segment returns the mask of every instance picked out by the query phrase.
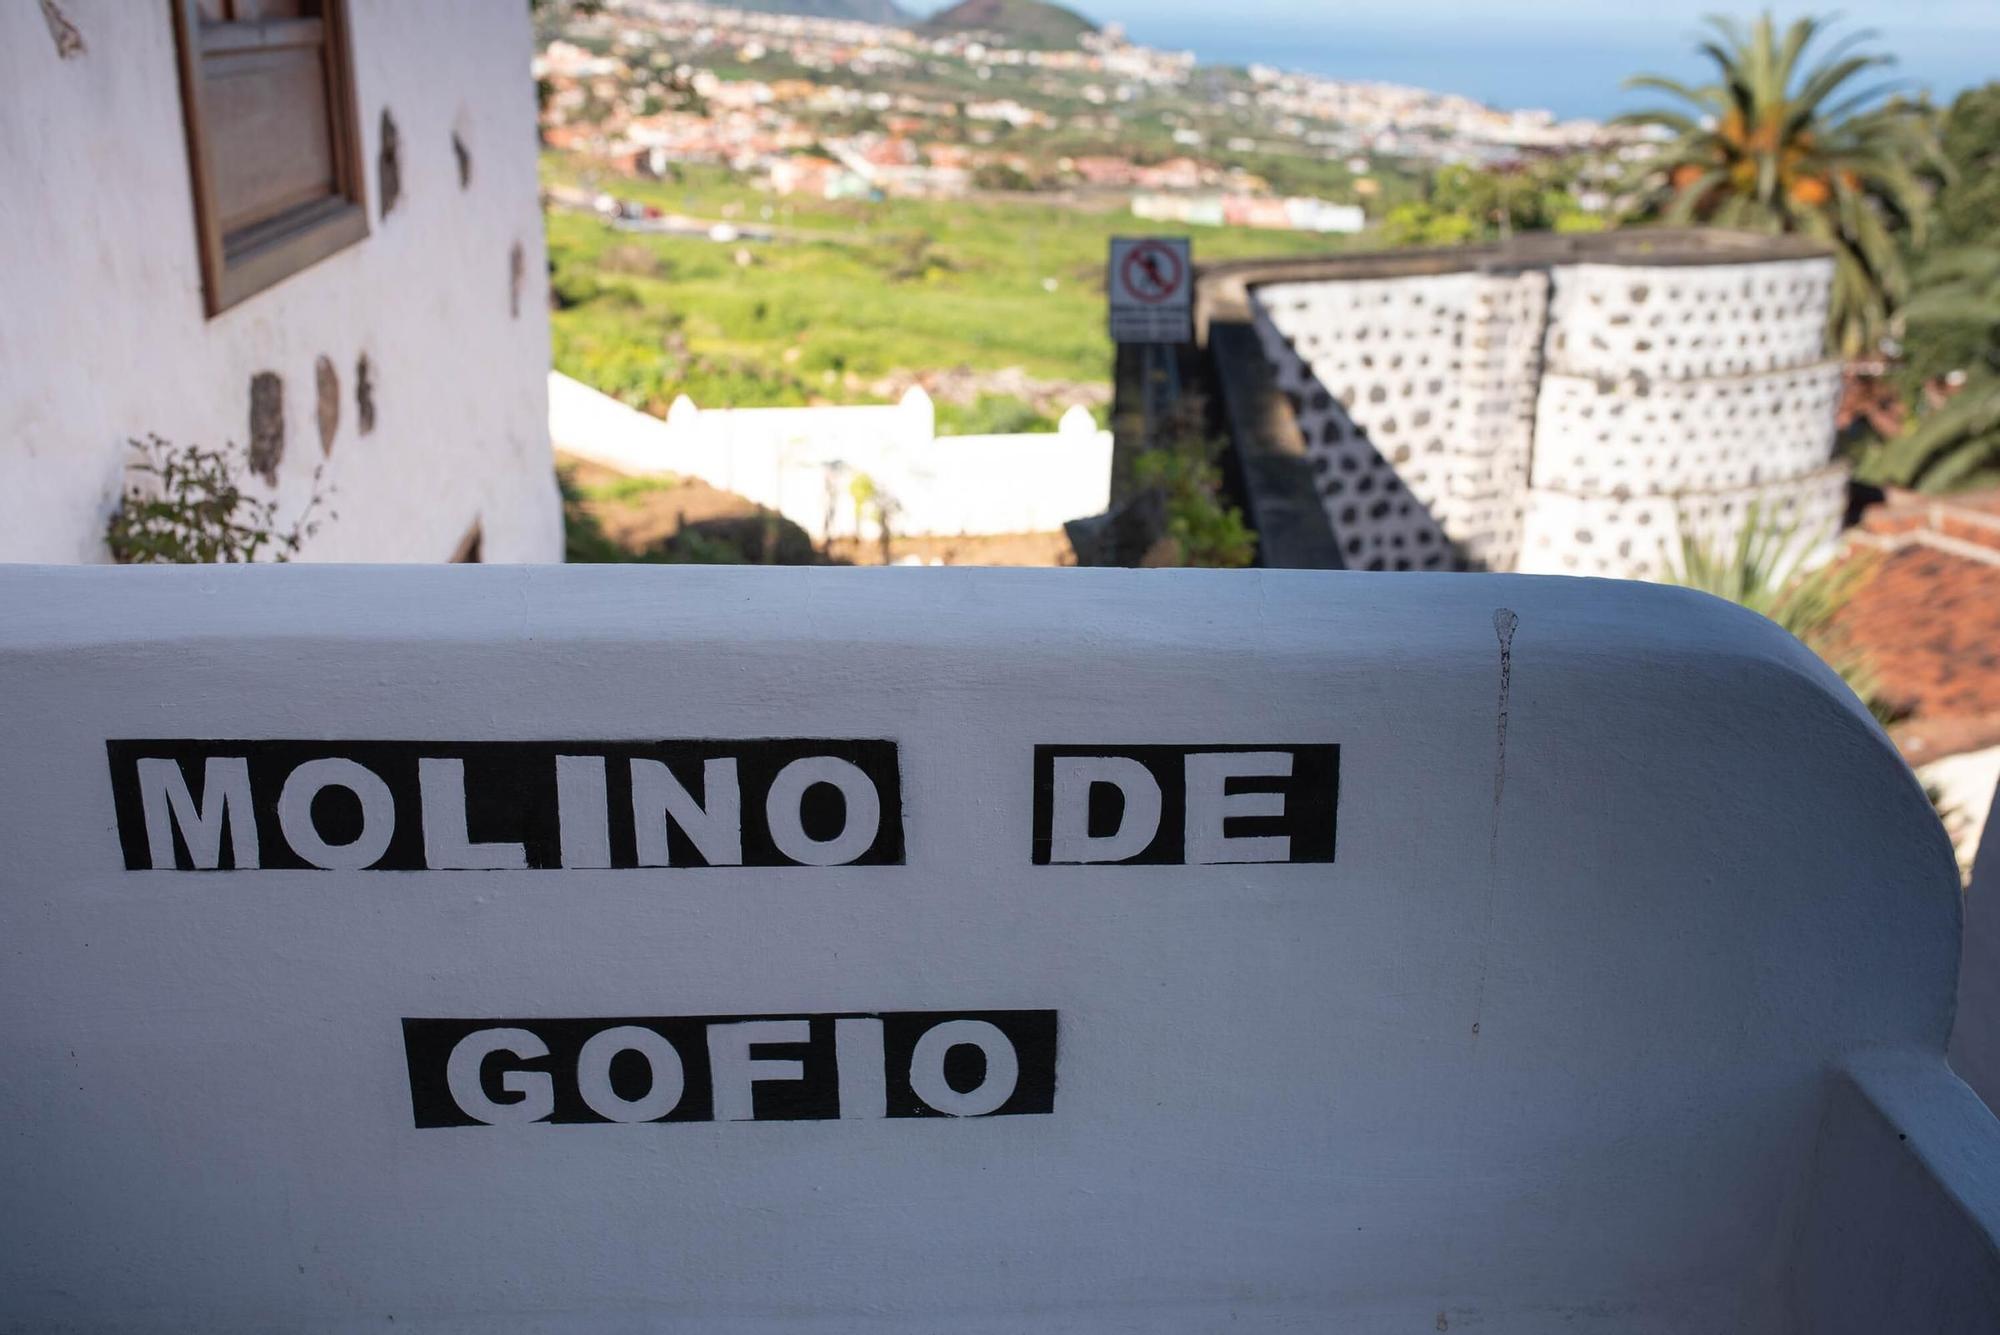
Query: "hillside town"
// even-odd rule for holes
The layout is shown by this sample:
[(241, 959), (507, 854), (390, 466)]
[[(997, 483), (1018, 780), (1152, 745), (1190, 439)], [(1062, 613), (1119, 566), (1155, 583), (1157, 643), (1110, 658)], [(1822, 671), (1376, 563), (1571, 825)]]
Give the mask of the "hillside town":
[(1573, 154), (1644, 150), (1646, 133), (1585, 120), (1559, 122), (1547, 112), (1494, 110), (1465, 97), (1385, 84), (1329, 80), (1256, 66), (1234, 71), (1200, 66), (1191, 52), (1158, 51), (1128, 41), (1116, 25), (1084, 33), (1066, 50), (1007, 46), (1003, 35), (922, 30), (664, 0), (611, 0), (604, 7), (557, 20), (534, 65), (544, 91), (544, 138), (552, 148), (589, 155), (627, 173), (659, 178), (680, 164), (720, 164), (778, 194), (827, 199), (901, 197), (958, 198), (980, 191), (1057, 191), (1086, 200), (1142, 194), (1141, 216), (1215, 225), (1352, 233), (1384, 199), (1382, 179), (1430, 164), (1492, 164)]

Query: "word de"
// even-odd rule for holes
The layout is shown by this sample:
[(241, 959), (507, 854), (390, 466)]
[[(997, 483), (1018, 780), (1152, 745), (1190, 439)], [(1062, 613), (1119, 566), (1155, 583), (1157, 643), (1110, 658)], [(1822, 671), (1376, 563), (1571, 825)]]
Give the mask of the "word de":
[(1338, 744), (1254, 746), (1036, 746), (1034, 754), (1034, 864), (1130, 864), (1325, 863), (1334, 861), (1339, 761)]
[(961, 1117), (1049, 1114), (1054, 1104), (1058, 1018), (1054, 1010), (616, 1018), (468, 1019), (406, 1018), (402, 1022), (414, 1121), (417, 1128), (536, 1123), (623, 1123)]
[(893, 741), (840, 738), (621, 742), (509, 742), (113, 740), (106, 743), (124, 865), (135, 870), (236, 870), (287, 868), (338, 870), (484, 870), (900, 864), (905, 856), (899, 757)]

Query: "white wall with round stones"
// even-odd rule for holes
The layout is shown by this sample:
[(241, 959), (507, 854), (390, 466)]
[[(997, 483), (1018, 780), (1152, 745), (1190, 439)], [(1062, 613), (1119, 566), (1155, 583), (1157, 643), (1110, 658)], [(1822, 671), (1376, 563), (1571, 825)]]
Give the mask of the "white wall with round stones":
[(1328, 513), (1350, 567), (1373, 569), (1507, 568), (1519, 548), (1519, 491), (1525, 486), (1546, 279), (1542, 274), (1462, 273), (1399, 278), (1274, 284), (1258, 288), (1251, 297), (1254, 323), (1281, 390), (1290, 395)]
[(1752, 513), (1796, 528), (1805, 540), (1834, 534), (1844, 505), (1844, 472), (1830, 462), (1840, 367), (1824, 356), (1822, 332), (1832, 273), (1831, 261), (1817, 257), (1731, 261), (1720, 255), (1715, 263), (1527, 263), (1447, 273), (1273, 282), (1252, 288), (1251, 315), (1279, 387), (1291, 398), (1337, 541), (1351, 567), (1372, 569), (1479, 568), (1656, 578), (1677, 558), (1682, 530), (1726, 541)]

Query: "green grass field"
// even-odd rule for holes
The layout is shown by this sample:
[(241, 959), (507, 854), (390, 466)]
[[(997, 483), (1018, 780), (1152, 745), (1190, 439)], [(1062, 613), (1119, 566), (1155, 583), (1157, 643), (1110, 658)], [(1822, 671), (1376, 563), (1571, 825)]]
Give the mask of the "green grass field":
[[(867, 386), (889, 373), (963, 366), (979, 372), (1016, 367), (1041, 380), (1108, 382), (1112, 348), (1105, 329), (1103, 274), (1108, 239), (1117, 234), (1192, 234), (1196, 259), (1324, 253), (1345, 239), (1219, 228), (1177, 229), (1115, 213), (1091, 213), (1031, 202), (920, 201), (842, 202), (775, 198), (755, 191), (719, 169), (688, 168), (681, 183), (605, 180), (600, 188), (678, 214), (789, 229), (797, 240), (730, 243), (624, 232), (593, 216), (554, 210), (548, 216), (556, 368), (648, 411), (662, 413), (680, 392), (705, 406), (768, 406), (872, 401)], [(551, 183), (588, 184), (568, 160), (548, 155), (543, 174)], [(987, 403), (969, 414), (1005, 419), (1012, 406)], [(739, 249), (752, 257), (747, 268), (735, 262)]]

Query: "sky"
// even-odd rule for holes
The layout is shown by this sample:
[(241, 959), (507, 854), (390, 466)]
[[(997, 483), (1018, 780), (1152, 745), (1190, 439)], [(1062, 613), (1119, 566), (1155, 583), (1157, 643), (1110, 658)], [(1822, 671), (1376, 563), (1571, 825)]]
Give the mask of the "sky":
[[(1689, 79), (1703, 73), (1703, 61), (1691, 50), (1704, 14), (1722, 12), (1748, 20), (1759, 9), (1725, 0), (1121, 0), (1064, 0), (1099, 23), (1120, 22), (1133, 40), (1152, 46), (1193, 50), (1205, 63), (1262, 63), (1340, 78), (1383, 80), (1468, 95), (1501, 107), (1545, 107), (1563, 116), (1603, 118), (1658, 100), (1618, 88), (1627, 74), (1651, 71)], [(1823, 7), (1775, 6), (1781, 23), (1800, 13), (1841, 13), (1842, 27), (1877, 29), (1880, 48), (1899, 57), (1890, 75), (1942, 98), (2000, 76), (2000, 0), (1829, 0)]]

